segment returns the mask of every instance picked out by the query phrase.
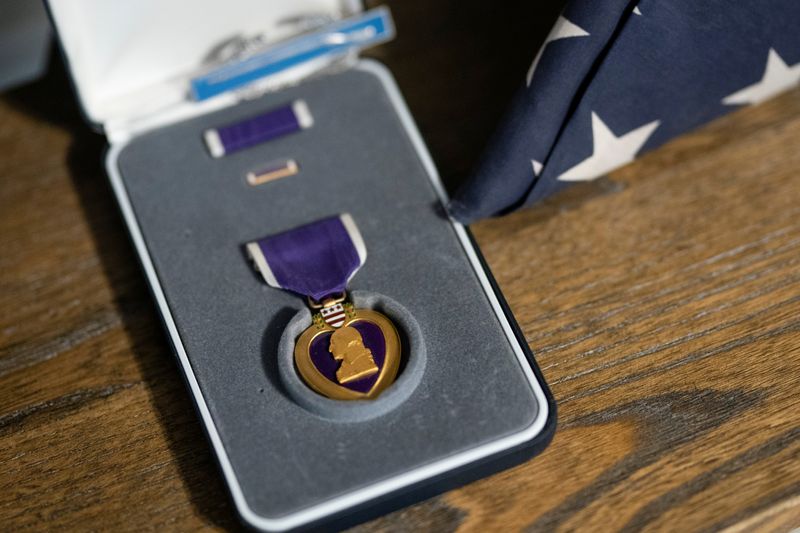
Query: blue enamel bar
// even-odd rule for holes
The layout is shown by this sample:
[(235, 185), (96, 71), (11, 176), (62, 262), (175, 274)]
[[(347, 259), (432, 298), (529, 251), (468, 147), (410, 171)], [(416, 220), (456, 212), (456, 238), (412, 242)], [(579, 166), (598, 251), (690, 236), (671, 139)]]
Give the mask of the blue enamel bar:
[(190, 89), (193, 99), (200, 101), (243, 86), (308, 62), (328, 56), (343, 55), (353, 50), (358, 50), (390, 40), (394, 37), (395, 31), (389, 10), (385, 7), (379, 7), (358, 15), (271, 46), (264, 52), (243, 59), (237, 62), (225, 65), (191, 80)]

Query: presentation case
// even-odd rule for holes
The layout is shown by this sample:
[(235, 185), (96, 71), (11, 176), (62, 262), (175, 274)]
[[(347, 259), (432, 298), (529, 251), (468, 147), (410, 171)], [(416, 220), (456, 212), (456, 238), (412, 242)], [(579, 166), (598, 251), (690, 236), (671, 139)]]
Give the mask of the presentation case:
[[(430, 157), (389, 71), (377, 62), (359, 59), (354, 45), (302, 60), (292, 55), (280, 69), (272, 59), (245, 83), (199, 95), (197, 80), (215, 82), (215, 72), (277, 51), (282, 61), (294, 35), (323, 34), (323, 45), (346, 43), (340, 20), (360, 16), (360, 4), (341, 0), (228, 1), (150, 0), (107, 2), (100, 0), (50, 0), (49, 7), (87, 120), (104, 130), (109, 142), (106, 163), (109, 177), (186, 381), (239, 514), (250, 527), (269, 531), (348, 526), (528, 459), (547, 445), (555, 429), (555, 405), (533, 358), (467, 229), (446, 216), (446, 195)], [(350, 284), (355, 305), (382, 311), (398, 325), (404, 356), (397, 381), (376, 400), (348, 402), (325, 399), (298, 382), (291, 355), (295, 338), (312, 320), (301, 297), (266, 286), (249, 263), (242, 247), (248, 241), (339, 213), (350, 213), (360, 229), (367, 248), (367, 261)], [(202, 132), (299, 100), (305, 101), (314, 120), (311, 127), (220, 158), (210, 156)], [(289, 157), (299, 165), (298, 174), (253, 187), (244, 176), (267, 163)], [(382, 29), (388, 39), (394, 29), (388, 25)]]

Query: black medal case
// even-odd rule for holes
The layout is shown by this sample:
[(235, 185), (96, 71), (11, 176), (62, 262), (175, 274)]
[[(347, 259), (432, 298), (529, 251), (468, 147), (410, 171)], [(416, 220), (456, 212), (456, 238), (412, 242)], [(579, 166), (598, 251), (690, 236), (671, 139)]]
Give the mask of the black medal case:
[[(269, 531), (346, 526), (441, 492), (531, 457), (549, 443), (555, 426), (555, 406), (525, 342), (466, 229), (445, 215), (446, 196), (430, 157), (389, 71), (376, 62), (354, 59), (296, 69), (277, 83), (258, 84), (195, 103), (187, 94), (188, 81), (218, 43), (231, 34), (249, 35), (263, 27), (268, 39), (280, 19), (322, 12), (332, 20), (358, 13), (359, 4), (341, 0), (191, 2), (187, 0), (104, 2), (97, 0), (50, 0), (50, 9), (85, 112), (108, 136), (107, 171), (188, 387), (239, 514), (248, 526)], [(244, 256), (243, 243), (345, 211), (353, 216), (367, 245), (367, 261), (350, 283), (355, 304), (383, 311), (397, 325), (403, 345), (403, 361), (397, 381), (376, 400), (353, 402), (327, 400), (292, 381), (291, 358), (285, 355), (310, 318), (303, 299), (265, 285)], [(310, 128), (216, 159), (209, 155), (202, 132), (300, 99), (305, 101), (315, 122)], [(244, 176), (269, 161), (293, 158), (301, 170), (295, 175), (254, 187)]]

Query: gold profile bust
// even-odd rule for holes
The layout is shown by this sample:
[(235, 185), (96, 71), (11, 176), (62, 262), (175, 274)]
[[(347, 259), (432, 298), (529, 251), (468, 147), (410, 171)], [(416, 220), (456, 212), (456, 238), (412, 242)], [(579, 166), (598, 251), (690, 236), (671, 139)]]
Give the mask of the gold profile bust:
[(379, 371), (370, 349), (365, 346), (358, 330), (348, 325), (335, 330), (331, 337), (329, 349), (335, 360), (340, 361), (341, 365), (336, 373), (337, 381), (342, 384), (369, 376)]

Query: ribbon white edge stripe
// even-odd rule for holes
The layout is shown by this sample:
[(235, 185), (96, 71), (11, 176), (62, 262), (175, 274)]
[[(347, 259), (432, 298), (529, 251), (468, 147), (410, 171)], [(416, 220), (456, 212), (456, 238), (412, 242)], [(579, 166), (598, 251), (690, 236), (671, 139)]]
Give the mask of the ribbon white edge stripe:
[(226, 151), (217, 130), (215, 129), (209, 129), (204, 132), (204, 139), (210, 154), (214, 158), (220, 158), (225, 155)]
[(247, 253), (263, 277), (266, 283), (270, 286), (281, 289), (282, 288), (278, 283), (266, 260), (260, 247), (257, 242), (249, 242), (246, 246)]
[(365, 244), (359, 229), (352, 217), (349, 213), (344, 213), (339, 217), (345, 229), (348, 233), (353, 244), (357, 252), (359, 259), (359, 265), (348, 278), (348, 283), (352, 278), (358, 272), (365, 262), (367, 257), (367, 252)]

